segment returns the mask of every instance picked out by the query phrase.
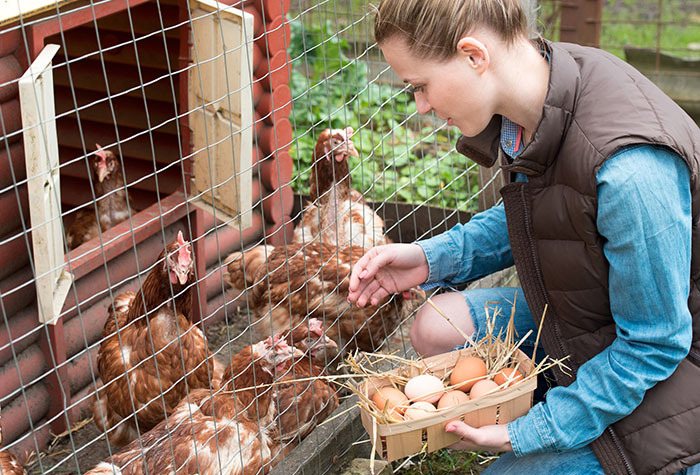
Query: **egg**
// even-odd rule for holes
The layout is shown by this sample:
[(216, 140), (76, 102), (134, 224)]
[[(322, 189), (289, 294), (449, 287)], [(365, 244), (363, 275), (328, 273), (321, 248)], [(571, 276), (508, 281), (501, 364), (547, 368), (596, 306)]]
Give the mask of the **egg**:
[(469, 396), (465, 393), (458, 390), (445, 392), (438, 402), (438, 409), (445, 408), (461, 404), (465, 402), (469, 401)]
[(409, 403), (406, 395), (396, 388), (390, 387), (382, 387), (372, 396), (372, 400), (380, 411), (384, 411), (386, 405), (390, 406), (386, 410), (387, 413), (393, 413), (403, 414)]
[(471, 390), (469, 395), (471, 400), (477, 399), (497, 389), (499, 385), (492, 380), (480, 380), (474, 384)]
[(415, 420), (420, 419), (431, 416), (431, 415), (438, 410), (431, 404), (424, 401), (420, 401), (413, 404), (406, 409), (405, 414), (405, 418), (408, 420)]
[(479, 379), (485, 377), (487, 373), (486, 363), (480, 358), (471, 356), (459, 360), (453, 369), (450, 378), (450, 383), (454, 388), (452, 389), (460, 390), (467, 393)]
[(424, 401), (431, 403), (436, 403), (444, 393), (445, 388), (441, 380), (434, 376), (427, 374), (422, 374), (424, 375), (415, 376), (406, 383), (404, 390), (405, 395), (413, 402)]
[(523, 379), (523, 375), (519, 371), (512, 367), (507, 367), (502, 370), (494, 376), (494, 380), (499, 386), (502, 385), (508, 381), (508, 383), (505, 387), (513, 386)]

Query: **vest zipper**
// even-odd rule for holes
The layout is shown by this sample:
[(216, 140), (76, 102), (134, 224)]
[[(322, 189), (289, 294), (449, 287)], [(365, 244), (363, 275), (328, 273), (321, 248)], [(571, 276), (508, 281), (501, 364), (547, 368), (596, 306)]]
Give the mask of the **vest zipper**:
[(611, 426), (608, 426), (606, 430), (609, 432), (611, 439), (621, 458), (629, 475), (636, 475), (632, 468), (630, 463), (625, 454), (616, 435)]
[(692, 360), (692, 361), (696, 366), (700, 366), (700, 355), (691, 349), (689, 352), (688, 357), (688, 358)]
[[(532, 232), (530, 212), (525, 194), (525, 186), (520, 186), (520, 197), (522, 201), (524, 215), (526, 223), (525, 227), (529, 242), (529, 246), (532, 257), (532, 261), (536, 269), (536, 275), (545, 301), (549, 306), (548, 296), (542, 279), (542, 275), (538, 259), (535, 252), (534, 239)], [(615, 448), (627, 471), (627, 475), (635, 475), (631, 465), (621, 446), (616, 434), (610, 426), (606, 427)], [(567, 354), (560, 332), (559, 322), (555, 319), (553, 322), (554, 334), (556, 342), (561, 352), (561, 357)]]

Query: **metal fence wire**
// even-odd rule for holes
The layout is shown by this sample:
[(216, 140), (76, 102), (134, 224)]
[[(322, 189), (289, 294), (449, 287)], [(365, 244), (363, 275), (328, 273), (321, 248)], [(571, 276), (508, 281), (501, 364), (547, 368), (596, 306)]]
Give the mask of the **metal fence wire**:
[[(343, 357), (354, 351), (414, 354), (407, 334), (422, 296), (397, 296), (362, 310), (346, 301), (350, 266), (370, 247), (387, 242), (411, 242), (438, 234), (498, 202), (499, 173), (482, 170), (453, 150), (458, 134), (433, 116), (419, 117), (412, 96), (385, 63), (373, 39), (371, 6), (367, 0), (256, 0), (217, 2), (213, 0), (14, 1), (4, 2), (0, 11), (0, 394), (0, 465), (14, 456), (28, 473), (328, 473), (342, 457), (368, 456), (371, 448), (344, 378)], [(557, 23), (555, 3), (531, 9), (544, 26)], [(471, 285), (516, 285), (512, 270)]]

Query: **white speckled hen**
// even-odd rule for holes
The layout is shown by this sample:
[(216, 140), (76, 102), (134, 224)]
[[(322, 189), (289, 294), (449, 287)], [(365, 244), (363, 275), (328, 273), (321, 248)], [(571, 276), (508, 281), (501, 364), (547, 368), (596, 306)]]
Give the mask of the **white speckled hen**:
[(352, 188), (348, 160), (348, 156), (359, 156), (351, 139), (354, 130), (349, 127), (345, 129), (326, 129), (319, 135), (314, 151), (314, 161), (309, 180), (311, 202), (305, 207), (300, 224), (296, 227), (293, 240), (297, 243), (307, 243), (320, 238), (322, 242), (341, 247), (351, 243), (355, 246), (367, 248), (388, 243), (388, 239), (384, 234), (384, 222), (365, 202), (361, 193)]

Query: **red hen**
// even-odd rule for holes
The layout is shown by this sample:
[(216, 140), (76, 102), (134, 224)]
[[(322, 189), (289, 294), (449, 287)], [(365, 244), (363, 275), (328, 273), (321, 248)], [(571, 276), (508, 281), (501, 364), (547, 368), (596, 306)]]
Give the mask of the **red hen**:
[(74, 220), (66, 232), (66, 241), (69, 249), (74, 249), (85, 242), (98, 236), (100, 229), (103, 232), (128, 218), (129, 210), (121, 165), (112, 151), (105, 151), (96, 143), (97, 150), (92, 158), (95, 192), (97, 203), (97, 216), (93, 206), (78, 211)]
[(347, 301), (350, 272), (354, 263), (366, 252), (360, 247), (339, 247), (317, 241), (304, 244), (291, 244), (286, 247), (258, 246), (242, 253), (236, 252), (228, 256), (224, 278), (237, 292), (246, 292), (246, 302), (255, 321), (253, 329), (260, 336), (274, 332), (284, 332), (310, 317), (324, 321), (327, 335), (338, 343), (343, 350), (376, 351), (397, 328), (399, 323), (410, 315), (418, 301), (412, 297), (407, 299), (400, 294), (385, 298), (376, 306), (357, 307)]
[(165, 420), (142, 437), (140, 441), (134, 441), (112, 457), (111, 461), (101, 463), (88, 474), (108, 474), (119, 473), (123, 475), (179, 473), (177, 474), (234, 475), (268, 473), (277, 459), (280, 449), (277, 427), (273, 422), (275, 414), (272, 385), (275, 371), (290, 358), (302, 355), (298, 350), (277, 339), (269, 338), (265, 341), (249, 346), (233, 357), (225, 372), (223, 388), (217, 395), (206, 389), (192, 390)]
[(110, 309), (98, 354), (98, 370), (103, 384), (92, 407), (97, 426), (106, 432), (111, 445), (124, 445), (162, 421), (165, 415), (177, 405), (186, 393), (186, 385), (190, 389), (216, 387), (223, 367), (209, 353), (206, 339), (201, 330), (190, 321), (194, 280), (194, 262), (189, 245), (179, 231), (177, 240), (169, 244), (145, 280), (140, 291), (119, 293)]
[(323, 378), (325, 374), (324, 367), (333, 361), (338, 352), (337, 344), (325, 335), (322, 322), (315, 318), (310, 318), (308, 325), (300, 324), (285, 336), (287, 344), (294, 346), (304, 353), (304, 357), (290, 361), (283, 369), (279, 382), (288, 381), (288, 383), (277, 385), (277, 395), (279, 403), (279, 413), (280, 439), (286, 445), (293, 446), (307, 436), (317, 425), (328, 417), (338, 406), (337, 390), (332, 383)]

